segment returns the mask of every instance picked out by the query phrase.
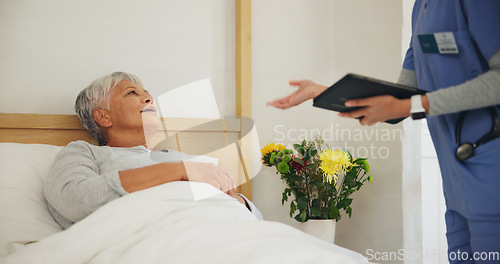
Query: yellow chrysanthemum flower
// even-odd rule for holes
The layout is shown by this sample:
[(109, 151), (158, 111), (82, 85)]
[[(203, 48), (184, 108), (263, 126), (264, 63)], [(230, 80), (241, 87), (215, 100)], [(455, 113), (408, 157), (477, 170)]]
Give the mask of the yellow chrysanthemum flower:
[(261, 150), (262, 155), (264, 156), (272, 152), (278, 152), (286, 148), (284, 145), (271, 143), (265, 146)]
[(332, 183), (332, 180), (336, 185), (338, 174), (342, 171), (344, 172), (349, 170), (353, 165), (350, 160), (349, 156), (345, 151), (328, 149), (321, 152), (319, 158), (321, 162), (319, 167), (323, 172), (323, 181), (326, 182)]

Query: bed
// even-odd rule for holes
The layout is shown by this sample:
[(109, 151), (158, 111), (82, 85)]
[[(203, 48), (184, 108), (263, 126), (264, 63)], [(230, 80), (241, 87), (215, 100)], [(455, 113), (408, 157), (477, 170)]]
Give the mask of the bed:
[[(0, 166), (2, 170), (0, 180), (0, 263), (52, 263), (282, 263), (369, 263), (360, 254), (317, 239), (289, 226), (277, 222), (259, 221), (241, 205), (233, 199), (207, 184), (198, 183), (174, 182), (126, 195), (105, 205), (64, 232), (48, 212), (42, 190), (44, 179), (57, 152), (69, 142), (76, 140), (94, 141), (81, 126), (75, 115), (0, 114)], [(211, 120), (203, 119), (163, 119), (163, 127), (154, 138), (157, 149), (169, 148), (189, 153), (219, 158), (219, 165), (228, 169), (240, 184), (239, 191), (251, 198), (251, 185), (247, 184), (249, 178), (239, 141), (242, 135), (242, 119)], [(205, 193), (204, 199), (193, 199), (193, 192)], [(200, 140), (211, 143), (202, 145)]]

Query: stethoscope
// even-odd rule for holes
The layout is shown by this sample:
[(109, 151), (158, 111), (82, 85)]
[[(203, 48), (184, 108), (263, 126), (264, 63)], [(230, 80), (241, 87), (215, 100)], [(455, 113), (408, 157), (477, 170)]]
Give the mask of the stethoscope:
[(500, 137), (500, 129), (498, 116), (494, 107), (489, 107), (488, 109), (491, 115), (492, 119), (492, 127), (490, 131), (484, 135), (474, 143), (466, 142), (461, 144), (461, 131), (463, 122), (468, 111), (461, 113), (458, 119), (455, 132), (456, 142), (458, 146), (456, 150), (455, 155), (458, 161), (463, 162), (471, 157), (474, 153), (475, 149), (481, 145), (499, 137)]

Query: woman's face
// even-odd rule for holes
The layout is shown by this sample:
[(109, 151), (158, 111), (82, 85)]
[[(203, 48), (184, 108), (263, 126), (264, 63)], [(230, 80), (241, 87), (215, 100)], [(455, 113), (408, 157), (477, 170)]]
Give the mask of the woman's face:
[(113, 128), (121, 130), (136, 130), (143, 129), (145, 133), (152, 130), (155, 132), (159, 124), (158, 110), (151, 95), (140, 85), (130, 81), (122, 80), (110, 91), (110, 99), (109, 104), (110, 110), (108, 113), (111, 119)]

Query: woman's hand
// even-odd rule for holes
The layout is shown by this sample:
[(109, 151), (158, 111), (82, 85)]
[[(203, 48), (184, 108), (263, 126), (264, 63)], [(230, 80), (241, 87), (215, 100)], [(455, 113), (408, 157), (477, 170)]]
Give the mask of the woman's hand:
[(186, 171), (186, 176), (185, 180), (197, 182), (202, 182), (210, 184), (217, 188), (226, 193), (231, 190), (236, 188), (236, 187), (228, 171), (222, 169), (211, 163), (195, 162), (184, 161), (183, 163)]
[(273, 106), (277, 108), (286, 109), (299, 104), (303, 102), (316, 97), (328, 88), (328, 87), (321, 85), (315, 83), (309, 80), (304, 80), (300, 81), (289, 81), (290, 86), (298, 86), (298, 88), (295, 92), (291, 94), (286, 97), (269, 102), (266, 104)]
[(360, 109), (350, 112), (339, 113), (337, 116), (351, 118), (359, 118), (360, 125), (373, 125), (379, 122), (383, 122), (391, 119), (404, 118), (409, 116), (411, 106), (410, 99), (398, 99), (389, 95), (384, 95), (382, 96), (376, 96), (368, 98), (350, 100), (345, 103), (346, 106), (351, 107), (364, 107)]

